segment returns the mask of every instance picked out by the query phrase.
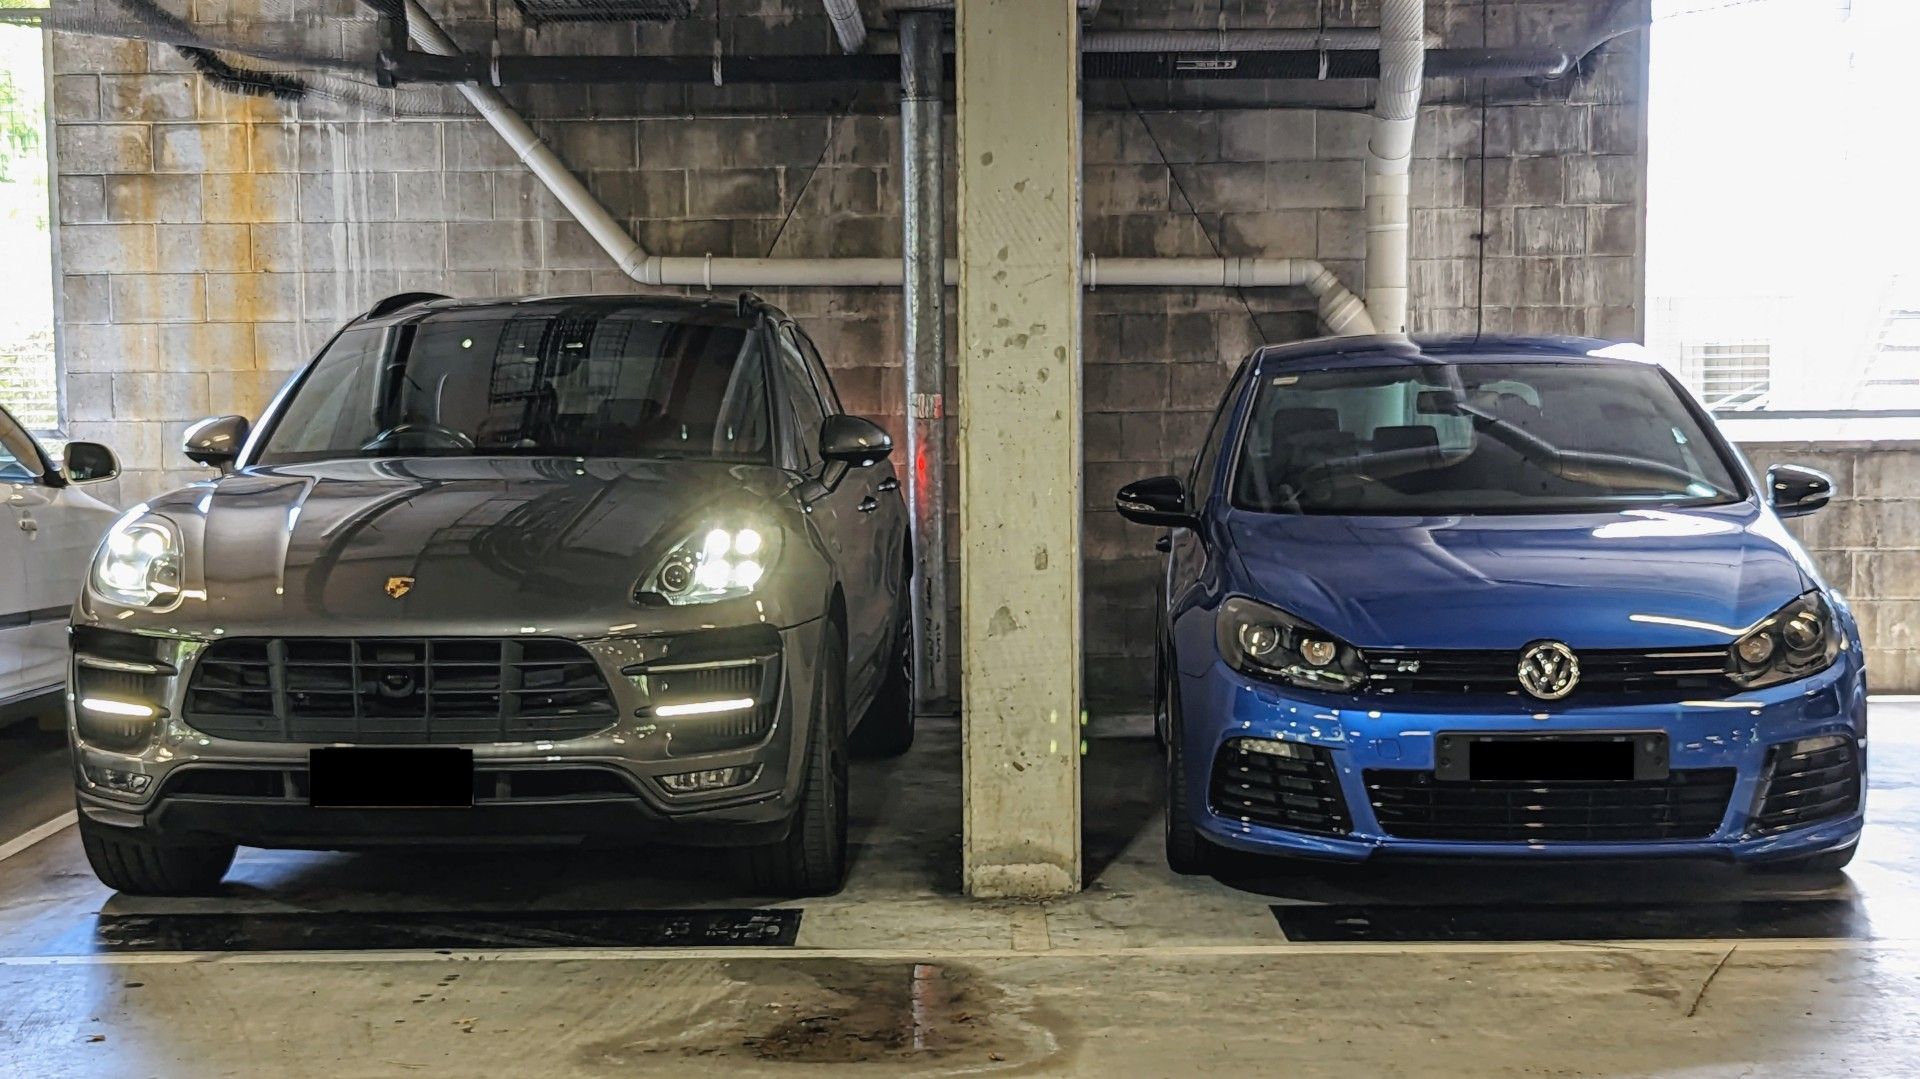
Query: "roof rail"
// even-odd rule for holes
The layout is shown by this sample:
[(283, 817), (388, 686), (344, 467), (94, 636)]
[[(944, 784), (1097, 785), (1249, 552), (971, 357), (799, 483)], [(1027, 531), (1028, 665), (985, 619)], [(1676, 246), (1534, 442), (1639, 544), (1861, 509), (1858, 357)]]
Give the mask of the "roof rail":
[(369, 318), (381, 318), (417, 304), (438, 300), (446, 300), (452, 298), (443, 294), (421, 291), (394, 294), (374, 303), (364, 317)]
[(755, 293), (750, 291), (743, 291), (738, 295), (737, 306), (738, 314), (742, 317), (748, 317), (756, 314), (759, 310), (767, 305), (765, 300)]

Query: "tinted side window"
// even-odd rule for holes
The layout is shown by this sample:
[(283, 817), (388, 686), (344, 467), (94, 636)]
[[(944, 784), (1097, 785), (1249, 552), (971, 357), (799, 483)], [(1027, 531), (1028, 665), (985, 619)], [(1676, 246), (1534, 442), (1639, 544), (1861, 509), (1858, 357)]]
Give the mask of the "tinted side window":
[(288, 403), (274, 427), (266, 451), (271, 456), (308, 454), (321, 456), (336, 447), (360, 446), (380, 431), (372, 407), (379, 358), (384, 351), (386, 332), (382, 329), (357, 329), (344, 331), (334, 341)]
[(780, 326), (777, 331), (778, 346), (777, 351), (786, 395), (790, 403), (794, 424), (794, 434), (804, 467), (809, 469), (819, 463), (818, 448), (826, 412), (790, 326)]
[(1187, 487), (1189, 500), (1194, 506), (1202, 505), (1210, 492), (1223, 449), (1226, 419), (1239, 395), (1243, 383), (1246, 367), (1244, 363), (1231, 380), (1213, 417), (1188, 478)]
[(794, 331), (804, 357), (829, 415), (841, 414), (844, 409), (819, 351), (810, 338), (796, 327)]

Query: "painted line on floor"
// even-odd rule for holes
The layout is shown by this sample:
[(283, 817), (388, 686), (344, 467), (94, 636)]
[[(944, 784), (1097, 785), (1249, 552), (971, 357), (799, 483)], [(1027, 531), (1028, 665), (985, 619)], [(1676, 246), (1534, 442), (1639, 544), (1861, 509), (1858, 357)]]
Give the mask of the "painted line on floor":
[(1684, 940), (1498, 943), (1491, 942), (1349, 943), (1291, 943), (1146, 947), (1022, 949), (940, 949), (792, 947), (775, 950), (731, 948), (543, 948), (482, 951), (408, 950), (245, 952), (159, 952), (0, 956), (0, 968), (221, 964), (387, 964), (433, 962), (493, 962), (724, 961), (730, 963), (761, 961), (849, 960), (919, 962), (947, 960), (1284, 958), (1322, 956), (1395, 956), (1415, 954), (1555, 955), (1590, 955), (1623, 952), (1716, 955), (1737, 944), (1741, 954), (1867, 951), (1902, 954), (1920, 951), (1920, 940), (1784, 939)]
[(77, 823), (78, 816), (77, 811), (71, 811), (33, 828), (22, 834), (0, 845), (0, 861), (4, 861), (63, 831)]

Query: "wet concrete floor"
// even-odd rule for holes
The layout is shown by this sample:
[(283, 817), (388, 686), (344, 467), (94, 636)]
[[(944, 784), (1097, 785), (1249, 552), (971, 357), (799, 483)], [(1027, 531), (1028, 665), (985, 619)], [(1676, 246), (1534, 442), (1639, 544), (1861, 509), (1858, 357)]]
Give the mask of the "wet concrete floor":
[[(716, 860), (678, 851), (325, 854), (244, 851), (221, 898), (165, 901), (112, 896), (91, 878), (70, 827), (0, 859), (0, 1076), (194, 1076), (921, 1075), (965, 1074), (1163, 1076), (1222, 1073), (1313, 1075), (1920, 1075), (1920, 704), (1877, 703), (1870, 833), (1847, 877), (1756, 876), (1715, 863), (1576, 867), (1238, 865), (1222, 879), (1175, 879), (1161, 864), (1153, 744), (1143, 737), (1096, 737), (1087, 760), (1088, 890), (1051, 904), (976, 903), (959, 896), (957, 729), (935, 721), (909, 758), (857, 769), (854, 877), (841, 896), (792, 904), (740, 893)], [(14, 731), (0, 738), (0, 846), (71, 806), (46, 772), (59, 767), (57, 749)], [(686, 935), (659, 942), (634, 928), (706, 911), (702, 926), (737, 927), (773, 910), (798, 913), (797, 934), (759, 944)], [(489, 927), (480, 937), (408, 937), (422, 923), (438, 933)], [(146, 945), (114, 951), (130, 931)]]

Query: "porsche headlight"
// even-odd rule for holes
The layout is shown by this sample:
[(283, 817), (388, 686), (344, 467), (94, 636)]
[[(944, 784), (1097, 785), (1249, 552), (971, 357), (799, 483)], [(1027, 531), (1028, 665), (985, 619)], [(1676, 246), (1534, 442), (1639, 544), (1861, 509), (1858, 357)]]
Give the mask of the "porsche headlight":
[(1758, 624), (1733, 645), (1728, 675), (1743, 688), (1760, 688), (1811, 676), (1834, 664), (1846, 643), (1832, 607), (1819, 592), (1807, 592)]
[(642, 597), (656, 597), (674, 606), (715, 602), (750, 595), (776, 563), (781, 547), (780, 532), (763, 524), (740, 525), (714, 524), (697, 530), (677, 545), (640, 585)]
[(1316, 627), (1278, 609), (1244, 597), (1231, 597), (1223, 603), (1217, 616), (1217, 641), (1221, 653), (1231, 667), (1247, 674), (1276, 679), (1298, 686), (1340, 691), (1356, 690), (1365, 680), (1365, 669), (1358, 651)]
[(181, 587), (182, 552), (178, 529), (167, 519), (150, 514), (143, 505), (123, 516), (110, 530), (95, 557), (89, 580), (94, 592), (113, 603), (133, 607), (166, 606), (178, 597)]

